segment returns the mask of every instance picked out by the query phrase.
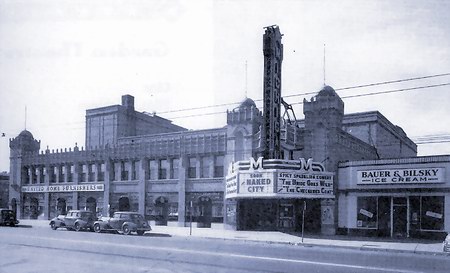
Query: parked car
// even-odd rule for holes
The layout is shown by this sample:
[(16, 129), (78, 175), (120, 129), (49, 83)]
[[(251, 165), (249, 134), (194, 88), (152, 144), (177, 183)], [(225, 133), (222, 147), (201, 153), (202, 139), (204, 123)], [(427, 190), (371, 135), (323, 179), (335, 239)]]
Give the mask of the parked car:
[(18, 224), (19, 224), (19, 222), (16, 218), (16, 216), (14, 212), (12, 210), (4, 208), (1, 208), (0, 211), (0, 225), (8, 225), (13, 227), (14, 226)]
[(450, 252), (450, 233), (449, 233), (444, 240), (443, 245), (443, 251), (446, 252)]
[(135, 232), (139, 235), (143, 235), (147, 231), (151, 231), (151, 227), (141, 214), (134, 212), (115, 212), (112, 217), (103, 217), (94, 223), (94, 231), (98, 233), (104, 231), (111, 231), (122, 232), (127, 235), (131, 234), (131, 232)]
[(93, 225), (96, 220), (95, 214), (89, 211), (81, 210), (71, 210), (65, 215), (60, 215), (50, 220), (49, 224), (54, 231), (58, 228), (65, 228), (69, 230), (77, 230), (75, 231), (85, 230), (89, 229), (89, 230), (93, 231)]

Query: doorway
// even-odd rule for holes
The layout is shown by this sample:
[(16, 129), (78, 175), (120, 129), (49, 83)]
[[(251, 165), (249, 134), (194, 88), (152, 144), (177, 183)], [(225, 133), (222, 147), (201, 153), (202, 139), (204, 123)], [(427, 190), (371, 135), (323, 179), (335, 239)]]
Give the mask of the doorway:
[(86, 203), (86, 210), (89, 211), (90, 211), (95, 214), (96, 212), (96, 199), (92, 197), (88, 197), (90, 198), (87, 198)]
[(120, 197), (119, 202), (119, 211), (130, 211), (130, 205), (129, 198), (127, 197)]
[(407, 226), (408, 222), (407, 215), (407, 198), (405, 197), (393, 197), (392, 200), (392, 232), (391, 236), (394, 237), (407, 237)]
[(63, 198), (58, 198), (57, 201), (57, 215), (66, 215), (67, 211), (66, 210), (66, 200)]
[(198, 227), (206, 228), (210, 228), (211, 227), (212, 217), (212, 201), (209, 197), (203, 196), (201, 197), (200, 197), (198, 201), (199, 205)]

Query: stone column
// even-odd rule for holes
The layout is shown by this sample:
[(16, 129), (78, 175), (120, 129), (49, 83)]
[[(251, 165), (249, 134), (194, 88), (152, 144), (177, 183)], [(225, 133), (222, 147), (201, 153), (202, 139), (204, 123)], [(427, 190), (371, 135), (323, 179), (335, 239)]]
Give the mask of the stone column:
[(178, 182), (177, 186), (178, 190), (178, 226), (185, 226), (186, 210), (186, 173), (187, 175), (186, 169), (189, 163), (188, 160), (189, 160), (187, 156), (184, 155), (180, 157), (178, 169)]
[(109, 217), (110, 215), (110, 192), (111, 178), (112, 164), (115, 164), (108, 158), (106, 158), (105, 163), (104, 184), (103, 200), (104, 200), (102, 215), (103, 216)]
[[(50, 194), (49, 192), (45, 192), (44, 195), (44, 208), (43, 217), (45, 220), (49, 220), (50, 218)], [(45, 171), (43, 171), (44, 177), (44, 185), (48, 187), (49, 185), (50, 178), (49, 175), (50, 174), (49, 170), (50, 166), (46, 164)], [(43, 177), (39, 178), (42, 179), (42, 178)]]
[[(74, 162), (74, 166), (73, 183), (74, 185), (78, 185), (79, 184), (80, 174), (81, 170), (79, 162)], [(77, 191), (75, 191), (71, 194), (73, 194), (72, 209), (77, 209), (79, 208), (78, 199), (79, 195)]]
[(145, 211), (146, 185), (145, 174), (148, 167), (147, 159), (145, 158), (141, 158), (141, 160), (137, 163), (138, 165), (138, 174), (139, 178), (138, 191), (138, 202), (139, 206), (138, 211), (140, 214), (145, 215)]

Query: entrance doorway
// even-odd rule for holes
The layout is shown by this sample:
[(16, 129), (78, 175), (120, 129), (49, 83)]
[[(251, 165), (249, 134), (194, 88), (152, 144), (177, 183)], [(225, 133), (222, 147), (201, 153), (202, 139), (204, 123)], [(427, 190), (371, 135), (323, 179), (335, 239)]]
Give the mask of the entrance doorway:
[(212, 217), (212, 201), (209, 197), (203, 196), (199, 198), (199, 212), (198, 223), (198, 227), (206, 228), (210, 228), (211, 227)]
[(394, 197), (392, 203), (393, 210), (392, 211), (392, 237), (406, 237), (407, 235), (407, 226), (408, 222), (407, 215), (407, 198), (403, 197)]
[(86, 203), (86, 210), (89, 211), (93, 212), (95, 215), (96, 211), (96, 199), (92, 197), (88, 197), (90, 198), (87, 198)]
[(127, 197), (120, 197), (119, 200), (119, 211), (130, 211), (130, 205), (129, 198)]
[(158, 225), (167, 225), (168, 217), (168, 199), (162, 196), (159, 196), (155, 201), (155, 224)]
[(66, 210), (66, 200), (63, 198), (58, 198), (57, 201), (57, 215), (65, 215), (67, 213)]

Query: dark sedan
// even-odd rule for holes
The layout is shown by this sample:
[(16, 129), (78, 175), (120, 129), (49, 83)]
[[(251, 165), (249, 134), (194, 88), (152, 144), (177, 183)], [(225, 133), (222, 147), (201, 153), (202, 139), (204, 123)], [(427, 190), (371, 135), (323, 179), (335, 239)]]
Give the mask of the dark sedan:
[(111, 231), (122, 232), (127, 235), (131, 234), (131, 232), (135, 232), (139, 235), (143, 235), (147, 231), (151, 231), (151, 227), (141, 214), (134, 212), (115, 212), (113, 217), (104, 217), (94, 223), (94, 232)]
[(49, 224), (54, 231), (58, 228), (65, 228), (68, 230), (74, 230), (78, 231), (85, 230), (89, 230), (93, 231), (93, 223), (97, 220), (93, 212), (81, 210), (71, 210), (65, 215), (60, 215), (52, 219)]

